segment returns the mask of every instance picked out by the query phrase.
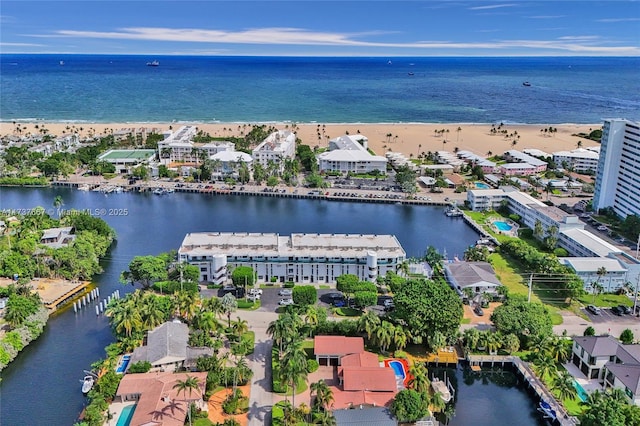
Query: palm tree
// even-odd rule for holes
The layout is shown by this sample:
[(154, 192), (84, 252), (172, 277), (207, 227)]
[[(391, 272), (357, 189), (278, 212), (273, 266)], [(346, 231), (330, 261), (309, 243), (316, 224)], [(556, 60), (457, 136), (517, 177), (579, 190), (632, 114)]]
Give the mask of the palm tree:
[(533, 363), (533, 369), (539, 377), (543, 380), (548, 377), (552, 377), (557, 371), (555, 360), (551, 357), (544, 354), (542, 354), (537, 356)]
[(61, 213), (61, 208), (64, 204), (62, 196), (58, 195), (54, 198), (53, 204), (54, 208), (56, 208), (58, 218), (60, 219)]
[[(188, 391), (190, 398), (193, 391), (199, 389), (199, 383), (198, 378), (187, 375), (184, 380), (177, 380), (176, 383), (173, 387), (173, 389), (177, 389), (177, 395), (179, 396), (182, 391), (184, 397)], [(189, 423), (191, 426), (191, 404), (188, 399), (183, 400), (188, 403), (187, 410), (188, 415), (189, 419)]]
[(604, 266), (597, 268), (596, 274), (598, 277), (597, 281), (598, 283), (599, 284), (602, 278), (607, 275), (607, 270)]
[(336, 426), (337, 424), (336, 420), (331, 411), (325, 411), (320, 414), (320, 415), (315, 417), (316, 424), (320, 426)]
[(281, 364), (279, 373), (280, 377), (283, 382), (291, 385), (292, 391), (292, 403), (295, 407), (295, 401), (296, 385), (301, 379), (306, 381), (308, 372), (306, 354), (302, 346), (302, 341), (295, 341), (290, 343), (285, 351), (281, 360)]
[(568, 371), (564, 370), (553, 378), (552, 389), (557, 392), (558, 397), (562, 400), (576, 400), (578, 396), (577, 390), (574, 384), (574, 378)]
[(249, 325), (247, 320), (242, 319), (239, 317), (237, 317), (237, 320), (233, 322), (232, 328), (235, 334), (239, 337), (241, 336), (249, 330)]
[(227, 315), (228, 325), (229, 329), (231, 326), (231, 314), (236, 311), (238, 306), (237, 301), (235, 297), (232, 293), (227, 293), (222, 297), (221, 302), (223, 312)]
[(308, 305), (305, 316), (305, 322), (309, 328), (309, 337), (312, 337), (314, 327), (318, 325), (319, 320), (318, 311), (318, 307), (315, 305)]
[(550, 340), (548, 349), (548, 353), (555, 361), (559, 363), (563, 363), (567, 361), (569, 357), (570, 353), (570, 349), (565, 342), (566, 342), (563, 338), (556, 336)]
[(161, 324), (166, 320), (165, 313), (162, 309), (162, 304), (159, 297), (151, 293), (147, 293), (146, 292), (140, 305), (140, 314), (144, 328), (150, 330)]
[(289, 313), (285, 313), (270, 323), (267, 329), (267, 333), (271, 336), (274, 341), (279, 347), (280, 355), (283, 351), (284, 344), (291, 342), (300, 338), (298, 330), (300, 329), (300, 318)]
[(391, 343), (395, 332), (395, 326), (391, 323), (387, 321), (383, 321), (376, 329), (375, 334), (376, 340), (380, 346), (382, 352), (386, 352), (387, 349)]
[(494, 332), (493, 332), (488, 335), (487, 347), (490, 353), (493, 354), (497, 353), (497, 351), (502, 345), (502, 341), (501, 337), (498, 333)]
[(408, 382), (408, 386), (418, 392), (422, 393), (426, 393), (429, 389), (430, 383), (431, 383), (428, 377), (428, 371), (426, 367), (423, 363), (415, 363), (409, 368), (409, 373), (411, 377)]
[(398, 325), (395, 328), (393, 339), (393, 342), (397, 350), (402, 350), (407, 346), (408, 340), (410, 336), (410, 332), (405, 330), (402, 326)]
[(435, 331), (428, 339), (428, 344), (432, 353), (438, 354), (436, 353), (445, 346), (446, 342), (446, 338), (443, 333), (439, 331)]
[(211, 298), (203, 300), (202, 304), (202, 308), (215, 314), (215, 315), (220, 316), (225, 312), (220, 299), (216, 297), (211, 297)]
[(328, 407), (333, 400), (333, 395), (332, 391), (323, 379), (317, 382), (313, 382), (310, 386), (311, 395), (315, 394), (315, 400), (312, 399), (311, 404), (314, 407), (318, 407), (324, 410)]
[(464, 330), (463, 335), (464, 340), (465, 344), (466, 347), (471, 350), (475, 349), (477, 347), (480, 336), (480, 332), (475, 328), (472, 328)]
[(358, 331), (362, 332), (366, 332), (368, 340), (371, 340), (372, 336), (381, 323), (380, 317), (373, 311), (368, 311), (358, 319)]
[(433, 410), (439, 412), (443, 410), (446, 406), (446, 402), (444, 400), (440, 391), (438, 391), (433, 394), (431, 398), (430, 405)]

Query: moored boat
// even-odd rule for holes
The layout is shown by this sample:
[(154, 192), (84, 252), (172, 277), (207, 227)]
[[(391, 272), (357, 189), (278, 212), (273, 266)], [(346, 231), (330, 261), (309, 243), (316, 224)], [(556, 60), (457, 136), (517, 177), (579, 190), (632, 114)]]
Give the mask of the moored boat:
[(542, 412), (544, 417), (552, 420), (556, 420), (557, 416), (556, 412), (555, 412), (547, 402), (543, 400), (539, 401), (539, 406), (538, 411)]
[(82, 382), (82, 393), (86, 395), (92, 388), (94, 384), (95, 380), (93, 376), (88, 374), (84, 377), (84, 378)]

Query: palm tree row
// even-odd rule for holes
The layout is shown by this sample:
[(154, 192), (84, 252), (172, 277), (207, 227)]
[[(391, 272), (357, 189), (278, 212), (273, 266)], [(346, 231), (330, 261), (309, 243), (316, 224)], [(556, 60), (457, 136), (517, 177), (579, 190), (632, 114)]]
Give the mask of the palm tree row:
[(370, 343), (379, 346), (382, 352), (386, 352), (392, 344), (396, 350), (403, 350), (407, 345), (411, 336), (410, 332), (402, 327), (385, 320), (381, 320), (379, 316), (374, 311), (369, 311), (359, 318), (357, 326), (359, 331), (366, 333), (367, 339)]

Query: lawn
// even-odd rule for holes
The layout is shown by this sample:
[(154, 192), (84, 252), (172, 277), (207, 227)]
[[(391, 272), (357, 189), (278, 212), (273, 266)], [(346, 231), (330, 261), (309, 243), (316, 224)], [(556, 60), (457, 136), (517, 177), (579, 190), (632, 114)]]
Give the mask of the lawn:
[(254, 310), (258, 309), (261, 305), (260, 300), (253, 302), (242, 299), (239, 299), (238, 301), (237, 299), (238, 309), (249, 310)]
[(357, 309), (346, 307), (341, 307), (339, 308), (335, 308), (334, 310), (335, 314), (339, 316), (352, 317), (360, 316), (364, 313), (362, 311)]
[[(489, 260), (493, 267), (499, 280), (504, 286), (508, 288), (510, 294), (522, 295), (527, 296), (529, 292), (528, 287), (520, 273), (515, 269), (516, 265), (506, 257), (498, 253), (494, 253), (489, 256)], [(549, 303), (543, 301), (554, 300), (553, 290), (549, 290), (541, 288), (534, 288), (531, 295), (531, 301), (542, 303), (546, 306), (549, 312), (553, 325), (559, 325), (563, 322), (562, 317), (559, 313), (560, 308), (567, 309), (570, 307), (563, 304), (557, 307), (557, 302)]]
[(633, 304), (627, 295), (620, 295), (609, 293), (603, 293), (596, 296), (594, 301), (594, 296), (590, 294), (580, 297), (578, 300), (585, 305), (588, 305), (592, 304), (596, 306), (603, 307), (611, 307), (619, 305), (625, 305), (631, 307)]

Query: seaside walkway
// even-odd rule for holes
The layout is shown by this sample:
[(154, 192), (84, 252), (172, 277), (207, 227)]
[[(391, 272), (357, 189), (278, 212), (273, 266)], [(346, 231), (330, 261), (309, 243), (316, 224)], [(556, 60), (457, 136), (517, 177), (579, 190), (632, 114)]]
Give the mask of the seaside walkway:
[(529, 365), (518, 357), (514, 356), (490, 355), (468, 355), (467, 358), (473, 370), (473, 366), (489, 365), (493, 366), (497, 364), (504, 366), (504, 364), (512, 364), (526, 382), (529, 388), (536, 393), (538, 397), (548, 403), (557, 414), (557, 418), (553, 424), (557, 424), (561, 426), (574, 426), (579, 424), (577, 418), (569, 415), (564, 407), (557, 401), (555, 397), (535, 374)]

